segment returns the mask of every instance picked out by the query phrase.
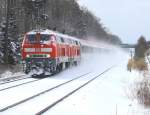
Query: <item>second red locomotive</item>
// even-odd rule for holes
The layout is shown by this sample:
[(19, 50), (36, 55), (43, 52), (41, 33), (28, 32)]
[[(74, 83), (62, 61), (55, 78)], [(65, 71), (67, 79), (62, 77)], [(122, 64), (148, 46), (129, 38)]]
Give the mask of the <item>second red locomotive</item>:
[(29, 73), (32, 72), (32, 75), (35, 75), (39, 73), (44, 73), (42, 74), (50, 73), (54, 74), (57, 73), (66, 67), (67, 67), (72, 64), (77, 64), (81, 59), (81, 45), (80, 41), (76, 38), (66, 35), (56, 32), (47, 29), (43, 30), (34, 30), (29, 32), (25, 34), (24, 39), (22, 45), (22, 52), (21, 50), (23, 62), (25, 73)]

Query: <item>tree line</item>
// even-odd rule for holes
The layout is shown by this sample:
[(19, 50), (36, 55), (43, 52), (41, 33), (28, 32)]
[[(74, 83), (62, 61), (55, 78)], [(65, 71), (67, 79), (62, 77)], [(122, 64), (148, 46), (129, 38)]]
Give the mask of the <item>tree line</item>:
[[(3, 57), (8, 57), (8, 52), (13, 52), (11, 51), (10, 51), (14, 45), (10, 47), (10, 43), (14, 42), (15, 43), (16, 43), (21, 40), (23, 35), (27, 32), (34, 29), (42, 28), (46, 28), (57, 31), (86, 40), (88, 36), (91, 36), (110, 43), (116, 44), (120, 44), (122, 42), (121, 41), (118, 36), (108, 33), (102, 23), (101, 20), (94, 15), (87, 9), (83, 7), (79, 6), (79, 5), (76, 0), (0, 0), (0, 50), (0, 54), (7, 55)], [(5, 49), (9, 49), (6, 52)], [(3, 56), (1, 55), (0, 55), (1, 58)], [(19, 48), (14, 48), (17, 49)]]
[[(10, 14), (12, 24), (9, 26), (13, 26), (13, 28), (14, 29), (10, 30), (10, 33), (13, 38), (18, 38), (18, 37), (26, 32), (36, 28), (36, 27), (54, 29), (60, 32), (63, 32), (70, 35), (86, 39), (87, 36), (92, 36), (96, 37), (101, 40), (114, 43), (119, 43), (121, 42), (119, 38), (117, 36), (109, 34), (102, 25), (101, 20), (95, 16), (87, 9), (79, 6), (79, 5), (76, 0), (9, 0), (11, 1), (10, 10), (9, 14)], [(2, 23), (3, 19), (5, 19), (5, 1), (10, 1), (8, 0), (0, 0), (0, 5), (1, 3), (0, 10), (0, 22)]]

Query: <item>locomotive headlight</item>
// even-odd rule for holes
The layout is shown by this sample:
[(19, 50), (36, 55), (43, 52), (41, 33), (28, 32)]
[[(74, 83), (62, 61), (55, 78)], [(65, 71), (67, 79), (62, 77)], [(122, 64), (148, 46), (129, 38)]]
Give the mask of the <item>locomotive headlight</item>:
[(50, 56), (50, 54), (47, 54), (46, 57), (49, 58)]
[(31, 56), (27, 54), (26, 57), (29, 58)]

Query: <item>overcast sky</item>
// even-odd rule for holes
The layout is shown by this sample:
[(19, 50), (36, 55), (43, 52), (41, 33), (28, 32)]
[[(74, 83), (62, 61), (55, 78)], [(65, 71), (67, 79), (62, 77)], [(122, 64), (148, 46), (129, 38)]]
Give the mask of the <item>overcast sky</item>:
[(101, 21), (104, 25), (104, 26), (108, 28), (110, 32), (117, 35), (121, 38), (123, 42), (128, 43), (136, 43), (139, 36), (144, 35), (146, 38), (146, 40), (150, 40), (150, 0), (79, 0), (79, 4), (86, 7), (91, 11), (98, 17), (102, 20)]

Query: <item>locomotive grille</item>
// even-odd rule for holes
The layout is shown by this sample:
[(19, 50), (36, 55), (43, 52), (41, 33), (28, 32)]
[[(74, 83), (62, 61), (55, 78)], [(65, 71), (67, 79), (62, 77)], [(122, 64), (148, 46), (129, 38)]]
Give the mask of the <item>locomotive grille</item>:
[(36, 54), (30, 56), (33, 58), (35, 58), (38, 57), (36, 58), (41, 57), (46, 57), (46, 55), (34, 55)]

